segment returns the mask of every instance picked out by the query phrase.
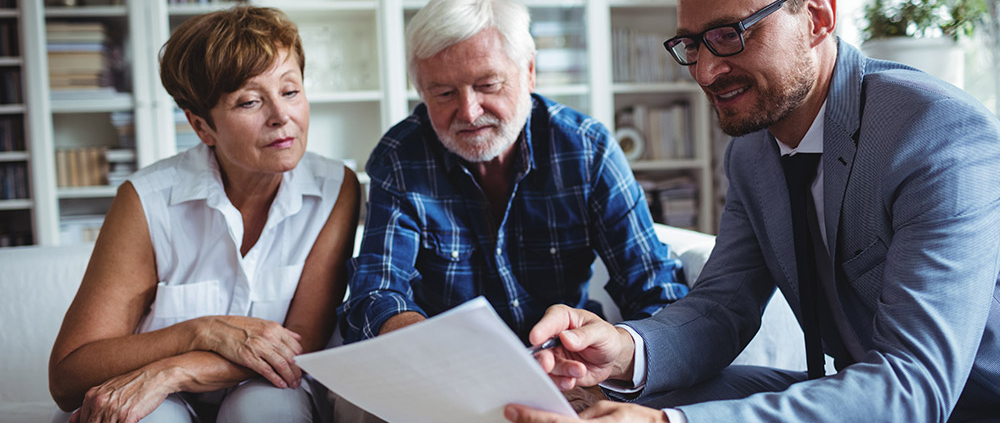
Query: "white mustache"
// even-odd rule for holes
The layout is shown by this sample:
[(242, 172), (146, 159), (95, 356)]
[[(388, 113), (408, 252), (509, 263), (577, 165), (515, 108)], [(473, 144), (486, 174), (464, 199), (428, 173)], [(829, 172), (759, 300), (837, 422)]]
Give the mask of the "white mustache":
[(463, 130), (474, 129), (485, 126), (498, 125), (502, 123), (499, 118), (491, 114), (484, 114), (471, 123), (452, 122), (450, 130), (453, 134)]

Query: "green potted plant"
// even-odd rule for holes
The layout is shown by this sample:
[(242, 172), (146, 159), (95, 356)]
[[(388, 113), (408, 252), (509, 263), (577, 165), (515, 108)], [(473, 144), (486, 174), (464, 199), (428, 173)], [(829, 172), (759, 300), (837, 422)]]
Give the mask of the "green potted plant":
[(863, 43), (862, 48), (868, 56), (905, 63), (921, 69), (961, 87), (964, 73), (964, 52), (959, 41), (971, 36), (987, 13), (987, 0), (869, 0), (864, 7), (864, 25), (862, 29)]

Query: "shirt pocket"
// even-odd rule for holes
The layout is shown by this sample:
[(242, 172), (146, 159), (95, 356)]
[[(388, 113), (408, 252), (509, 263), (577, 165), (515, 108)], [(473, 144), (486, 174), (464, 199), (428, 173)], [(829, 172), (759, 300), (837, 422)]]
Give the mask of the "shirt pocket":
[[(526, 278), (521, 284), (534, 290), (535, 294), (551, 302), (579, 301), (583, 291), (583, 284), (589, 280), (592, 274), (592, 266), (595, 256), (594, 250), (589, 243), (588, 228), (583, 225), (562, 225), (556, 224), (536, 232), (523, 234), (520, 238), (523, 253), (518, 267), (526, 270)], [(577, 292), (578, 295), (571, 295), (566, 291)], [(534, 287), (543, 288), (537, 291)]]
[(158, 282), (156, 296), (141, 332), (147, 332), (164, 328), (180, 322), (203, 316), (218, 315), (226, 314), (226, 308), (221, 291), (221, 280), (208, 280), (192, 283), (173, 285), (169, 285), (165, 282)]
[(251, 303), (250, 316), (283, 324), (287, 315), (288, 309), (297, 289), (305, 263), (295, 265), (274, 267), (260, 271), (256, 279), (251, 295)]
[(444, 311), (478, 295), (483, 294), (477, 276), (477, 269), (486, 265), (475, 243), (475, 239), (470, 231), (431, 231), (425, 230), (422, 234), (421, 246), (416, 265), (421, 277), (413, 282), (414, 296), (425, 312), (432, 315)]
[(882, 275), (884, 270), (885, 258), (888, 251), (887, 247), (880, 237), (843, 263), (841, 267), (847, 280), (851, 286), (858, 294), (863, 303), (872, 311), (876, 310), (878, 300), (881, 296), (882, 282)]

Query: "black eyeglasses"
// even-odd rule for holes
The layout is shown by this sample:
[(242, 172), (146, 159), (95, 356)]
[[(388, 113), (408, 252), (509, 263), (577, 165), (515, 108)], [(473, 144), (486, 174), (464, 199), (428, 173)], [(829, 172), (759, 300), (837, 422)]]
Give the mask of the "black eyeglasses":
[(735, 23), (713, 28), (699, 34), (677, 36), (665, 41), (663, 45), (679, 64), (686, 66), (696, 64), (699, 44), (704, 44), (710, 52), (719, 57), (733, 56), (743, 51), (745, 46), (743, 33), (750, 27), (781, 8), (785, 0), (777, 0), (743, 20)]

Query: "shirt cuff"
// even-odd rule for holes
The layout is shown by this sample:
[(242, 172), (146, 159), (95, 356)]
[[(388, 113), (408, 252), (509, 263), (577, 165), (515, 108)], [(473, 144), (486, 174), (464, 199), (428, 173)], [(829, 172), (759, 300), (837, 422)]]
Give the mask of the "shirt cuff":
[(671, 408), (661, 410), (666, 414), (669, 423), (687, 423), (686, 417), (682, 411), (678, 409)]
[(646, 381), (646, 359), (644, 351), (644, 342), (641, 336), (630, 327), (626, 325), (616, 325), (616, 327), (625, 329), (630, 335), (634, 342), (633, 373), (630, 387), (627, 381), (608, 380), (600, 384), (601, 387), (612, 391), (624, 394), (630, 394), (638, 392), (644, 389)]

